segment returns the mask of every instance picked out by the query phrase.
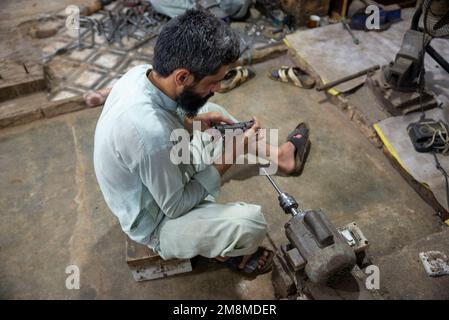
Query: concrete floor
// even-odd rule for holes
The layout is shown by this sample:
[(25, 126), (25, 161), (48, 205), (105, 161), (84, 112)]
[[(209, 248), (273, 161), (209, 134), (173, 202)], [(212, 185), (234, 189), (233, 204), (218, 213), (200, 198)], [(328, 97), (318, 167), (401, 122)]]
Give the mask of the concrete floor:
[[(272, 299), (273, 295), (269, 274), (252, 280), (244, 278), (217, 264), (200, 259), (195, 261), (194, 272), (170, 278), (141, 283), (135, 283), (125, 261), (125, 239), (116, 220), (106, 207), (95, 179), (92, 162), (93, 132), (101, 109), (96, 108), (0, 131), (0, 208), (2, 219), (0, 226), (0, 298), (15, 299), (212, 299)], [(448, 278), (428, 279), (420, 265), (401, 260), (408, 268), (402, 268), (395, 255), (395, 268), (391, 268), (388, 259), (402, 249), (438, 232), (448, 232), (430, 207), (422, 201), (390, 165), (382, 153), (368, 142), (353, 124), (320, 94), (269, 80), (265, 75), (271, 67), (291, 62), (284, 56), (256, 66), (256, 78), (227, 94), (216, 96), (211, 100), (224, 106), (241, 120), (257, 115), (265, 128), (279, 128), (282, 138), (301, 121), (306, 120), (311, 128), (312, 149), (303, 173), (300, 177), (277, 177), (276, 179), (284, 190), (295, 196), (302, 208), (323, 208), (337, 227), (355, 220), (371, 242), (369, 254), (373, 262), (388, 266), (381, 269), (381, 290), (386, 298), (448, 298), (441, 290), (423, 290), (422, 286), (434, 288), (436, 280), (443, 287), (449, 288)], [(245, 201), (262, 205), (269, 227), (269, 234), (277, 244), (284, 243), (283, 224), (289, 219), (278, 207), (275, 193), (264, 177), (252, 176), (245, 170), (235, 170), (223, 187), (219, 201)], [(81, 290), (66, 290), (66, 266), (73, 264), (81, 269)], [(403, 290), (395, 290), (410, 273), (416, 278)], [(416, 260), (417, 255), (404, 258)]]

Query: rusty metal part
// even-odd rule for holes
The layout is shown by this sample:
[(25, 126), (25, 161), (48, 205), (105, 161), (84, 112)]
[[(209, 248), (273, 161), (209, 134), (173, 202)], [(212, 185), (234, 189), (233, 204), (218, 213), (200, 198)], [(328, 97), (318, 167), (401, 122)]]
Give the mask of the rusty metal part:
[[(144, 5), (124, 8), (120, 7), (113, 10), (115, 11), (100, 11), (105, 17), (101, 19), (96, 19), (84, 16), (80, 17), (80, 27), (78, 39), (78, 49), (88, 48), (93, 46), (95, 41), (95, 34), (104, 37), (109, 44), (116, 43), (122, 44), (123, 37), (130, 38), (134, 38), (141, 42), (145, 42), (152, 38), (159, 33), (160, 28), (168, 19), (152, 9), (151, 5), (146, 4)], [(92, 40), (88, 46), (83, 43), (83, 36), (89, 32)], [(86, 29), (85, 32), (81, 32), (81, 29)], [(140, 42), (138, 45), (144, 44)]]
[(424, 88), (421, 98), (418, 91), (405, 92), (396, 90), (386, 81), (383, 70), (387, 66), (385, 66), (380, 70), (372, 74), (367, 77), (366, 82), (367, 86), (373, 93), (378, 101), (384, 109), (392, 115), (396, 116), (403, 115), (416, 111), (427, 110), (436, 107), (438, 103), (433, 93)]
[(322, 86), (318, 86), (316, 89), (317, 91), (321, 91), (330, 89), (340, 84), (351, 80), (367, 74), (375, 71), (381, 68), (380, 67), (379, 65), (376, 65), (358, 72), (353, 74), (334, 81), (328, 83)]

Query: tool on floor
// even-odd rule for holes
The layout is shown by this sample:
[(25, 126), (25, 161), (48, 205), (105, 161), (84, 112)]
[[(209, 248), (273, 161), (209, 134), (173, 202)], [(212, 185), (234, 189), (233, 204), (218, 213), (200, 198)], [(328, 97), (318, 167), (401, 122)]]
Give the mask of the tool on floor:
[(286, 292), (280, 287), (286, 287), (282, 279), (292, 278), (297, 279), (296, 290), (300, 290), (299, 278), (305, 278), (316, 284), (327, 284), (335, 282), (342, 276), (350, 272), (356, 264), (357, 260), (354, 249), (360, 252), (367, 248), (368, 242), (356, 225), (346, 226), (339, 231), (332, 224), (323, 211), (319, 210), (302, 210), (294, 197), (282, 191), (265, 169), (261, 168), (278, 195), (279, 205), (285, 213), (293, 215), (290, 221), (285, 224), (285, 234), (290, 243), (281, 247), (281, 252), (275, 256), (273, 275), (273, 283), (278, 292)]
[(380, 67), (379, 65), (375, 65), (375, 66), (365, 69), (359, 72), (353, 74), (334, 81), (333, 81), (321, 86), (317, 86), (316, 89), (317, 91), (321, 91), (330, 89), (340, 84), (351, 80), (359, 77), (373, 72), (381, 68)]
[(358, 45), (360, 43), (359, 39), (355, 36), (350, 27), (346, 19), (344, 17), (341, 21), (342, 24), (344, 28), (348, 31), (352, 38), (354, 44)]

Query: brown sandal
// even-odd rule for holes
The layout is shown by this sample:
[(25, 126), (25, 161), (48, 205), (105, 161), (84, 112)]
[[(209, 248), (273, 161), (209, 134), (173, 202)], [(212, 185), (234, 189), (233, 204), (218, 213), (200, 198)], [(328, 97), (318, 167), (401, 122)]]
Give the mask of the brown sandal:
[(279, 68), (272, 69), (269, 74), (269, 78), (273, 80), (291, 84), (295, 86), (307, 89), (313, 88), (315, 84), (315, 80), (303, 70), (297, 67), (291, 67), (283, 66)]
[(251, 79), (255, 76), (255, 72), (248, 68), (240, 66), (230, 70), (223, 81), (222, 82), (218, 91), (220, 93), (224, 93), (228, 92), (246, 82)]

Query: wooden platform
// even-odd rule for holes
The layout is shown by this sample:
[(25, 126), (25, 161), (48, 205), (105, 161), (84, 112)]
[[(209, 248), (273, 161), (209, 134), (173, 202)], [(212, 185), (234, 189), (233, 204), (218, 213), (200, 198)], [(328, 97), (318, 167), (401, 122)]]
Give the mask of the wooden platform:
[[(401, 46), (403, 35), (410, 27), (410, 21), (415, 9), (402, 9), (403, 21), (393, 24), (390, 29), (380, 32), (353, 31), (360, 41), (359, 45), (353, 44), (350, 34), (339, 24), (309, 30), (296, 32), (288, 36), (286, 41), (290, 48), (289, 54), (294, 64), (308, 71), (317, 81), (324, 84), (344, 77), (375, 65), (385, 65), (394, 59)], [(381, 104), (365, 82), (366, 75), (341, 84), (326, 92), (327, 99), (339, 107), (370, 141), (378, 148), (384, 147), (384, 143), (375, 129), (375, 125), (388, 119), (392, 119), (393, 115)], [(440, 96), (441, 100), (449, 101), (449, 75), (427, 54), (425, 58), (426, 78), (426, 87), (436, 96)], [(399, 165), (395, 159), (386, 154), (393, 165), (422, 198), (438, 212), (443, 221), (447, 221), (449, 216), (447, 208), (439, 203), (428, 188), (424, 187)], [(443, 56), (449, 56), (449, 42), (444, 39), (433, 39), (432, 46)]]
[[(393, 61), (400, 48), (404, 34), (410, 27), (410, 22), (414, 12), (413, 8), (403, 9), (401, 13), (403, 20), (392, 25), (388, 30), (381, 32), (369, 32), (354, 30), (353, 31), (360, 41), (359, 46), (354, 44), (351, 37), (341, 24), (335, 24), (313, 29), (294, 32), (286, 37), (286, 42), (290, 48), (289, 53), (293, 63), (306, 70), (319, 82), (324, 84), (358, 72), (372, 66), (377, 65), (383, 66)], [(379, 148), (382, 144), (373, 128), (374, 124), (391, 116), (377, 100), (375, 96), (364, 86), (366, 75), (341, 84), (326, 92), (329, 99), (343, 110), (355, 124), (359, 127), (363, 134)], [(426, 76), (426, 83), (428, 87), (436, 96), (440, 95), (449, 100), (449, 75), (427, 54), (425, 58)], [(432, 46), (444, 57), (449, 56), (449, 42), (445, 39), (433, 39)]]
[(133, 276), (136, 281), (141, 281), (157, 279), (192, 271), (192, 267), (190, 259), (178, 260), (180, 259), (163, 260), (158, 254), (148, 247), (127, 238), (126, 243), (126, 261), (132, 272)]

